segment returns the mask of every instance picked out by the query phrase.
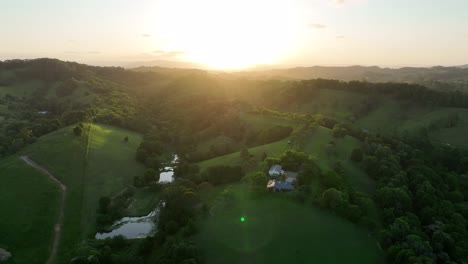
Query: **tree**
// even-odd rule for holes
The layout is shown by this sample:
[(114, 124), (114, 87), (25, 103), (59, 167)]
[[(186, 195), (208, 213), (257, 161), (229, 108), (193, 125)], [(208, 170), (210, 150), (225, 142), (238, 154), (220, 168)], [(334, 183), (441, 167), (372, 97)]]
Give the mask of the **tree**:
[(249, 177), (249, 181), (250, 185), (253, 189), (262, 190), (264, 190), (268, 181), (268, 177), (263, 173), (261, 172), (257, 172), (257, 173)]
[(336, 161), (338, 162), (335, 162), (334, 166), (334, 170), (337, 174), (342, 175), (344, 174), (344, 169), (342, 164), (341, 161)]
[(328, 171), (322, 174), (322, 184), (327, 188), (337, 188), (342, 182), (342, 180), (339, 174), (338, 174), (334, 171)]
[(124, 138), (124, 142), (128, 142), (129, 140), (128, 136), (125, 136)]
[(344, 137), (346, 135), (347, 131), (343, 126), (344, 125), (338, 124), (337, 124), (333, 127), (332, 131), (332, 135), (336, 138)]
[(136, 187), (140, 187), (144, 186), (144, 180), (139, 176), (134, 176), (134, 186)]
[(307, 154), (293, 150), (287, 150), (282, 154), (280, 158), (280, 162), (285, 170), (288, 170), (295, 171), (299, 170), (301, 166), (308, 158)]
[(111, 199), (110, 198), (106, 196), (101, 196), (99, 200), (99, 211), (104, 214), (108, 213), (110, 204), (111, 203)]
[(240, 157), (242, 162), (246, 162), (250, 160), (253, 155), (249, 152), (247, 148), (243, 148), (240, 153)]
[(363, 153), (361, 149), (362, 148), (354, 148), (350, 156), (350, 160), (351, 160), (355, 162), (361, 162), (363, 159)]
[(73, 130), (74, 134), (77, 136), (81, 136), (82, 132), (82, 128), (80, 126), (76, 126)]
[(343, 206), (345, 202), (344, 197), (342, 192), (334, 188), (330, 188), (323, 192), (322, 197), (322, 201), (324, 205), (325, 206), (333, 210), (336, 210)]
[(155, 169), (149, 168), (150, 169), (146, 169), (144, 175), (144, 180), (146, 184), (150, 184), (148, 183), (155, 181), (159, 181), (159, 174), (157, 173)]

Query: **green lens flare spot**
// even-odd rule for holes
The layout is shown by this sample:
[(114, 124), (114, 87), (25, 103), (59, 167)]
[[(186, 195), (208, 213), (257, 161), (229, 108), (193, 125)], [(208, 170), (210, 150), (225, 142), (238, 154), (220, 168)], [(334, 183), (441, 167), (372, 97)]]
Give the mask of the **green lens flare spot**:
[(245, 222), (245, 218), (243, 217), (240, 218), (241, 222)]

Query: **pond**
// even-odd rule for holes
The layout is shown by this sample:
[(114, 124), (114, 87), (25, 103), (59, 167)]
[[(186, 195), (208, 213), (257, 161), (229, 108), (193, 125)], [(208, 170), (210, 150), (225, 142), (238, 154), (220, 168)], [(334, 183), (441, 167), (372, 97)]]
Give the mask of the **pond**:
[(174, 176), (174, 174), (173, 170), (178, 160), (178, 156), (176, 155), (175, 155), (174, 156), (170, 163), (166, 166), (164, 168), (161, 172), (160, 175), (159, 183), (168, 183), (173, 181), (174, 179), (173, 174)]
[(126, 238), (129, 239), (143, 238), (149, 236), (153, 234), (155, 230), (155, 223), (154, 219), (159, 216), (159, 205), (157, 208), (145, 216), (139, 217), (125, 217), (115, 222), (111, 227), (112, 231), (105, 233), (97, 233), (95, 237), (97, 239), (101, 239), (112, 238), (121, 235)]
[[(155, 220), (159, 215), (159, 210), (161, 206), (165, 206), (163, 201), (157, 208), (145, 216), (139, 217), (124, 217), (113, 224), (111, 228), (111, 232), (96, 233), (95, 239), (103, 239), (115, 237), (121, 235), (128, 239), (132, 239), (143, 238), (147, 236), (151, 236), (155, 231), (156, 227)], [(174, 155), (170, 163), (168, 163), (160, 173), (160, 178), (159, 183), (168, 183), (174, 180), (173, 174), (174, 174), (173, 170), (176, 165), (178, 160), (178, 156)]]

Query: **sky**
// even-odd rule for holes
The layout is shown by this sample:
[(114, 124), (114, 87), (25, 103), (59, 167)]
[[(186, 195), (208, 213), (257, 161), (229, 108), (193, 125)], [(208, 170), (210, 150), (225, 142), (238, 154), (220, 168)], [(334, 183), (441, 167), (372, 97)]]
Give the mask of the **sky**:
[(413, 66), (455, 65), (468, 64), (468, 1), (464, 0), (249, 0), (37, 0), (0, 0), (0, 37), (0, 60), (17, 58), (26, 59), (42, 57), (49, 57), (96, 65), (136, 66), (153, 63), (165, 66), (202, 67), (214, 69), (235, 70), (258, 66), (283, 67), (325, 65), (373, 65), (390, 67)]

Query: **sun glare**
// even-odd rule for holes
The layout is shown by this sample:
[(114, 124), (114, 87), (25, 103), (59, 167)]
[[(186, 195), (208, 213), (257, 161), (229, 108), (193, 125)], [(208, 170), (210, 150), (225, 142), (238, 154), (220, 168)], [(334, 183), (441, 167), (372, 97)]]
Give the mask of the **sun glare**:
[(295, 34), (293, 25), (294, 21), (293, 12), (290, 1), (255, 1), (243, 0), (231, 1), (209, 0), (188, 1), (176, 0), (164, 0), (159, 2), (157, 9), (156, 21), (156, 29), (161, 36), (155, 43), (159, 49), (183, 51), (182, 59), (205, 65), (210, 68), (231, 70), (247, 68), (255, 65), (276, 63), (282, 60), (287, 54)]

